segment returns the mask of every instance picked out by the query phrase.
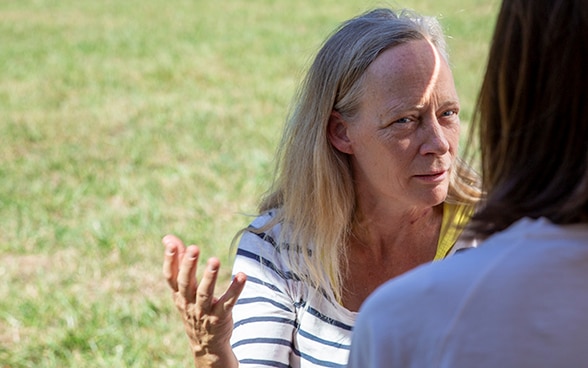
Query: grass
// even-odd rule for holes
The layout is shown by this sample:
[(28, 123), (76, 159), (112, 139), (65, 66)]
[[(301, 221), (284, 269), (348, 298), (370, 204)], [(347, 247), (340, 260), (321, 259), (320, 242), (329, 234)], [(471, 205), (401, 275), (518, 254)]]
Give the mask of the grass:
[(294, 89), (322, 40), (342, 21), (374, 6), (410, 7), (423, 13), (439, 16), (448, 36), (456, 82), (463, 104), (462, 119), (467, 125), (479, 84), (498, 2), (478, 0), (419, 0), (384, 3), (358, 1), (301, 1), (254, 0), (217, 3), (194, 0), (159, 1), (155, 0), (98, 1), (4, 0), (0, 6), (0, 187), (0, 367), (188, 367), (192, 365), (187, 342), (161, 274), (162, 248), (159, 239), (169, 231), (202, 246), (204, 255), (218, 255), (225, 265), (223, 281), (228, 280), (231, 259), (228, 246), (235, 232), (247, 222), (270, 178), (273, 154)]

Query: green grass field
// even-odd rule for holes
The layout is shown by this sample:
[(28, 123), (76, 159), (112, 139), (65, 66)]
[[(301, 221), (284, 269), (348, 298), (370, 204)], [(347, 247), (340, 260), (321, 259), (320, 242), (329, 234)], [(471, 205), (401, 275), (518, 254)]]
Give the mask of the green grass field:
[(261, 0), (210, 2), (195, 0), (56, 1), (52, 0), (3, 0), (0, 4), (0, 278), (0, 367), (191, 367), (188, 344), (161, 273), (162, 252), (161, 237), (170, 232), (202, 246), (204, 255), (218, 255), (224, 263), (223, 281), (228, 280), (231, 260), (228, 246), (235, 232), (247, 223), (270, 179), (273, 154), (291, 98), (309, 61), (325, 37), (342, 21), (375, 6), (408, 7), (426, 14), (439, 16), (447, 34), (457, 87), (462, 99), (462, 121), (468, 124), (485, 61), (486, 50), (498, 4), (496, 0), (419, 0), (394, 2), (283, 0)]

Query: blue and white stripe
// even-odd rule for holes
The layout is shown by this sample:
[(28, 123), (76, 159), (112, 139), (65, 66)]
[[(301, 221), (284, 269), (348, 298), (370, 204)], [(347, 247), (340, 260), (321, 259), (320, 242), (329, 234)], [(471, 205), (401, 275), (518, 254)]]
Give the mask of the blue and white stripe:
[[(238, 248), (233, 273), (243, 272), (249, 277), (245, 288), (233, 311), (234, 328), (231, 340), (233, 350), (242, 367), (277, 367), (292, 368), (345, 367), (348, 359), (351, 339), (351, 332), (356, 315), (328, 297), (328, 293), (316, 289), (302, 282), (284, 266), (277, 255), (276, 242), (280, 229), (279, 225), (266, 234), (244, 233)], [(252, 225), (258, 227), (270, 220), (270, 215), (264, 215), (257, 218)]]

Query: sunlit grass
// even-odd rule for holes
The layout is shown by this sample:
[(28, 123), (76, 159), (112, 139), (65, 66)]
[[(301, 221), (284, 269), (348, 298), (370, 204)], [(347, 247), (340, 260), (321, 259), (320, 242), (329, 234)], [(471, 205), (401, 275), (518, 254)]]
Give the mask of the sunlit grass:
[(230, 272), (229, 244), (235, 232), (247, 222), (270, 179), (274, 150), (296, 85), (320, 43), (339, 22), (377, 5), (407, 6), (424, 13), (439, 16), (448, 34), (453, 68), (463, 107), (462, 118), (467, 126), (484, 63), (485, 53), (496, 7), (485, 1), (468, 0), (391, 2), (337, 1), (281, 1), (261, 0), (220, 2), (177, 0), (166, 2), (152, 0), (98, 1), (5, 0), (0, 3), (0, 192), (0, 341), (0, 367), (186, 367), (192, 364), (185, 336), (161, 275), (162, 236), (170, 231), (202, 247), (205, 255), (216, 254), (224, 264), (223, 283)]

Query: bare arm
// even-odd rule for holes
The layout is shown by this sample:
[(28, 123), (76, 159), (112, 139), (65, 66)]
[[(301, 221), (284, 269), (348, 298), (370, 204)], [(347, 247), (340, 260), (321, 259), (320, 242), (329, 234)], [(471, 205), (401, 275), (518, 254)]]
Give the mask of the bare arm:
[(162, 241), (165, 247), (163, 274), (172, 290), (174, 302), (182, 318), (194, 357), (196, 367), (201, 368), (237, 368), (239, 364), (230, 346), (230, 339), (233, 327), (232, 309), (244, 287), (246, 279), (245, 274), (241, 273), (236, 274), (231, 284), (224, 294), (218, 298), (214, 297), (214, 289), (216, 285), (220, 263), (218, 259), (213, 257), (209, 259), (199, 284), (196, 278), (197, 265), (200, 254), (199, 248), (192, 245), (186, 248), (180, 239), (172, 235), (166, 235)]

